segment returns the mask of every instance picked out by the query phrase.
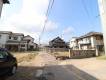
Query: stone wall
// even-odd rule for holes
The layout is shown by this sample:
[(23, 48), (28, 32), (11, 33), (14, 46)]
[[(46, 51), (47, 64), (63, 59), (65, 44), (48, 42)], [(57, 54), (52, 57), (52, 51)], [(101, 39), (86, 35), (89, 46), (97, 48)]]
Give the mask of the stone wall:
[(92, 57), (96, 56), (96, 50), (69, 50), (70, 55), (68, 56), (71, 58), (85, 58)]

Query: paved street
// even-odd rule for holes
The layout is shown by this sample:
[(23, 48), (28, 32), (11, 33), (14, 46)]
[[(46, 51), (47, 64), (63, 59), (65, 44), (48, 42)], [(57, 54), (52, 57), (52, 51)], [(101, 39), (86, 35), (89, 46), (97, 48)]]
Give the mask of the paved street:
[(23, 62), (19, 64), (19, 67), (17, 73), (13, 76), (7, 79), (8, 80), (36, 80), (37, 69), (38, 70), (43, 70), (43, 74), (45, 74), (46, 78), (49, 80), (84, 80), (80, 78), (81, 77), (76, 76), (76, 74), (71, 71), (67, 70), (68, 69), (63, 66), (65, 65), (58, 65), (58, 61), (54, 58), (56, 57), (54, 57), (49, 54), (45, 53), (41, 53), (37, 55), (35, 59), (29, 62)]
[(51, 55), (43, 52), (43, 54), (41, 51), (41, 53), (37, 55), (35, 59), (34, 59), (29, 62), (25, 61), (20, 63), (19, 66), (17, 73), (13, 76), (7, 79), (8, 80), (37, 80), (37, 76), (40, 74), (42, 74), (42, 76), (43, 76), (48, 80), (106, 80), (105, 75), (105, 70), (103, 70), (99, 68), (101, 64), (102, 69), (103, 68), (106, 66), (103, 66), (105, 62), (106, 61), (102, 61), (102, 64), (100, 60), (98, 63), (98, 61), (91, 58), (90, 60), (90, 58), (84, 59), (74, 59), (73, 61), (73, 59), (61, 61), (57, 61), (54, 56)]

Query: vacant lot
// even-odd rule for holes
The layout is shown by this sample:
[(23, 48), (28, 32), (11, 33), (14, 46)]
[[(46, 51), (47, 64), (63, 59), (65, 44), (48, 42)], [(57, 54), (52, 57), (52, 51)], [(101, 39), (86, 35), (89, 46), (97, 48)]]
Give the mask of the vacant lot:
[(36, 72), (37, 68), (34, 66), (33, 65), (33, 61), (38, 53), (39, 52), (23, 52), (19, 53), (11, 53), (17, 58), (18, 62), (18, 69), (16, 74), (11, 77), (10, 77), (5, 80), (36, 80), (35, 77)]
[(35, 56), (39, 53), (35, 51), (30, 51), (32, 52), (12, 52), (13, 56), (15, 56), (17, 59), (18, 63), (22, 62), (23, 61), (29, 61), (34, 58), (35, 58)]

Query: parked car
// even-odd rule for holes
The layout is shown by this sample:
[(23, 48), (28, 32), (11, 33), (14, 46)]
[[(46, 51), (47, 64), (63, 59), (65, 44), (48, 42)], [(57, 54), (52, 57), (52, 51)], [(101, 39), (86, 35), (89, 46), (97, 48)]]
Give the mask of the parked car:
[(11, 54), (10, 53), (9, 51), (3, 48), (0, 48), (0, 74), (1, 78), (2, 76), (6, 76), (10, 75), (8, 76), (15, 74), (15, 73), (17, 69), (17, 61), (15, 57)]

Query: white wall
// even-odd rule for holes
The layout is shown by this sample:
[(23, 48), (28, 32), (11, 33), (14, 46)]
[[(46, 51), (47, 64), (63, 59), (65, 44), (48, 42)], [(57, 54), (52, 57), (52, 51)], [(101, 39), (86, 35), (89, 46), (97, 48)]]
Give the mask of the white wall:
[(8, 36), (10, 35), (7, 34), (0, 34), (1, 35), (0, 42), (0, 47), (6, 48), (5, 47), (6, 41), (8, 40)]
[(10, 35), (6, 34), (0, 34), (1, 36), (0, 40), (0, 44), (5, 44), (8, 39), (8, 36)]
[(13, 40), (14, 41), (14, 37), (17, 37), (19, 39), (15, 40), (16, 41), (20, 41), (24, 38), (23, 37), (22, 35), (18, 36), (17, 35), (15, 36), (11, 36), (10, 34), (11, 39), (9, 39), (9, 36), (8, 38), (9, 40)]
[(18, 36), (18, 41), (21, 41), (23, 38), (23, 36)]
[(96, 40), (94, 36), (91, 36), (91, 45), (93, 49), (95, 47), (96, 41), (94, 40)]
[(0, 0), (0, 18), (1, 16), (1, 15), (3, 4), (2, 0)]

